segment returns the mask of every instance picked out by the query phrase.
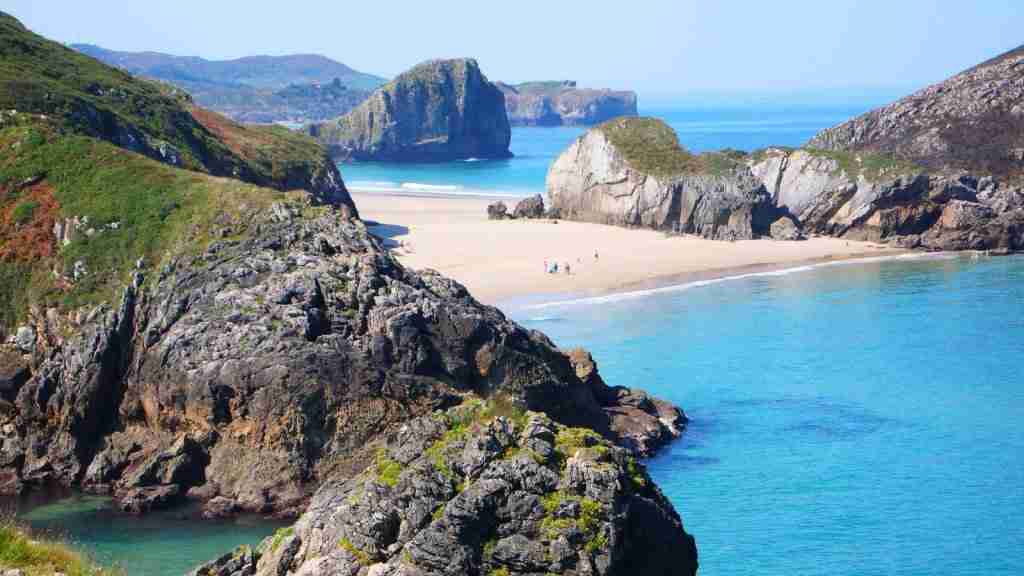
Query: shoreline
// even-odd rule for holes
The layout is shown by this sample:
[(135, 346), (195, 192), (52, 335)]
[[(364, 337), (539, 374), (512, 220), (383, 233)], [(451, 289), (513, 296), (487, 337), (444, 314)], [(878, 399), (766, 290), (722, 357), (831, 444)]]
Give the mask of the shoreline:
[[(403, 265), (413, 269), (433, 269), (460, 282), (481, 302), (508, 308), (518, 308), (552, 302), (604, 297), (615, 294), (650, 291), (676, 285), (839, 262), (882, 257), (898, 257), (913, 252), (880, 244), (816, 236), (803, 241), (784, 241), (765, 239), (725, 242), (684, 235), (678, 236), (659, 231), (562, 220), (487, 220), (486, 208), (491, 199), (430, 193), (420, 194), (363, 193), (353, 190), (352, 195), (370, 229)], [(558, 265), (559, 273), (546, 273), (553, 263)], [(572, 274), (564, 273), (567, 264)]]
[(757, 264), (671, 275), (617, 288), (598, 294), (535, 294), (509, 299), (498, 303), (498, 305), (517, 310), (538, 310), (565, 306), (582, 305), (642, 298), (662, 293), (678, 292), (724, 282), (741, 280), (759, 277), (778, 276), (810, 271), (830, 266), (853, 265), (902, 260), (956, 259), (964, 255), (960, 252), (927, 252), (904, 250), (903, 252), (872, 256), (868, 255), (856, 255), (816, 258), (801, 262)]

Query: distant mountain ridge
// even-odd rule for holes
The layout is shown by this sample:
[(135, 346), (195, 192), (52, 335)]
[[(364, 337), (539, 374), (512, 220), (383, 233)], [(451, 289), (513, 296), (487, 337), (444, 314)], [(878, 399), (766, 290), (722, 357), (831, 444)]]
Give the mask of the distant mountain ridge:
[(135, 75), (163, 81), (189, 92), (198, 104), (226, 115), (237, 121), (253, 123), (267, 123), (283, 121), (308, 122), (334, 118), (347, 112), (363, 101), (375, 89), (385, 82), (383, 78), (357, 71), (344, 64), (321, 55), (303, 54), (280, 56), (250, 56), (232, 60), (215, 61), (197, 57), (176, 56), (157, 52), (119, 52), (88, 44), (72, 44), (73, 49)]

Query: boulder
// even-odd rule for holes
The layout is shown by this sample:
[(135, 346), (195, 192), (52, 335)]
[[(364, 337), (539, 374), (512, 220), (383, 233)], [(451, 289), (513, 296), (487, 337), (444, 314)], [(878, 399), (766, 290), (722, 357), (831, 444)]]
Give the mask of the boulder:
[(181, 490), (179, 486), (174, 484), (128, 489), (118, 494), (115, 498), (116, 505), (123, 511), (134, 514), (141, 514), (151, 511), (169, 507), (176, 503), (181, 495)]
[(509, 149), (511, 133), (502, 92), (484, 76), (475, 60), (469, 59), (429, 61), (416, 66), (375, 91), (367, 100), (345, 115), (335, 120), (311, 125), (308, 132), (328, 148), (332, 155), (342, 159), (388, 161), (423, 161), (430, 162), (474, 158), (506, 158), (511, 156)]
[(488, 220), (502, 220), (509, 217), (507, 206), (503, 202), (500, 201), (487, 205)]
[(775, 220), (770, 226), (770, 237), (777, 240), (787, 240), (791, 241), (804, 240), (805, 238), (797, 220), (790, 215), (786, 214)]
[(680, 147), (675, 132), (659, 120), (648, 118), (620, 118), (593, 128), (572, 144), (552, 165), (547, 175), (547, 190), (553, 208), (558, 210), (562, 218), (695, 234), (706, 238), (727, 240), (748, 239), (766, 235), (775, 211), (763, 184), (757, 180), (746, 165), (727, 154), (691, 155)]
[(526, 219), (543, 218), (545, 214), (545, 210), (543, 197), (539, 194), (532, 196), (524, 199), (518, 202), (513, 213), (513, 217), (517, 219)]

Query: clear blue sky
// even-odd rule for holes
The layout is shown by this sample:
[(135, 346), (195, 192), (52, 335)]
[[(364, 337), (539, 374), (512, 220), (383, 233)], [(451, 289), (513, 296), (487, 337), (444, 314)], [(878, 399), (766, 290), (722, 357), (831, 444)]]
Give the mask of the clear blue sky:
[(41, 34), (64, 43), (87, 42), (118, 50), (150, 50), (218, 59), (257, 54), (320, 53), (367, 72), (389, 77), (426, 58), (475, 56), (491, 79), (510, 81), (571, 78), (589, 86), (632, 88), (650, 97), (707, 93), (789, 94), (913, 88), (931, 83), (1024, 42), (1024, 0), (637, 0), (611, 3), (569, 0), (518, 1), (458, 0), (265, 1), (185, 0), (146, 2), (122, 0), (4, 0), (2, 7)]

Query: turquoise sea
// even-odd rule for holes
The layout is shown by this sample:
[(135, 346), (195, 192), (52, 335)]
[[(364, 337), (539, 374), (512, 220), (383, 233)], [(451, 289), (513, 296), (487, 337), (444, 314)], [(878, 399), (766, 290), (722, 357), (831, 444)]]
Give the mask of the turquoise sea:
[[(688, 530), (697, 537), (702, 575), (867, 575), (1024, 574), (1024, 426), (1024, 389), (1020, 366), (1024, 353), (1024, 257), (988, 258), (942, 255), (801, 268), (617, 296), (532, 307), (516, 304), (506, 308), (513, 317), (550, 335), (561, 347), (582, 345), (592, 350), (608, 383), (642, 388), (682, 405), (692, 420), (685, 437), (648, 463), (650, 471), (683, 516)], [(120, 563), (131, 575), (173, 576), (240, 543), (255, 544), (281, 525), (257, 518), (212, 523), (193, 520), (185, 510), (137, 519), (113, 513), (104, 500), (80, 498), (22, 503), (20, 515), (34, 525), (62, 533), (106, 563)], [(542, 191), (547, 165), (582, 129), (514, 129), (512, 160), (416, 166), (342, 165), (351, 188), (395, 188), (423, 193), (522, 194)], [(688, 148), (698, 151), (728, 147), (748, 150), (771, 144), (794, 145), (862, 110), (777, 110), (756, 111), (645, 110), (668, 120)]]
[(699, 548), (701, 574), (777, 576), (808, 575), (1024, 575), (1024, 377), (1024, 256), (983, 259), (945, 255), (805, 268), (569, 304), (516, 310), (513, 315), (530, 327), (542, 330), (562, 346), (584, 346), (592, 351), (607, 382), (644, 389), (681, 405), (692, 420), (684, 438), (647, 463), (651, 474), (681, 513)]

